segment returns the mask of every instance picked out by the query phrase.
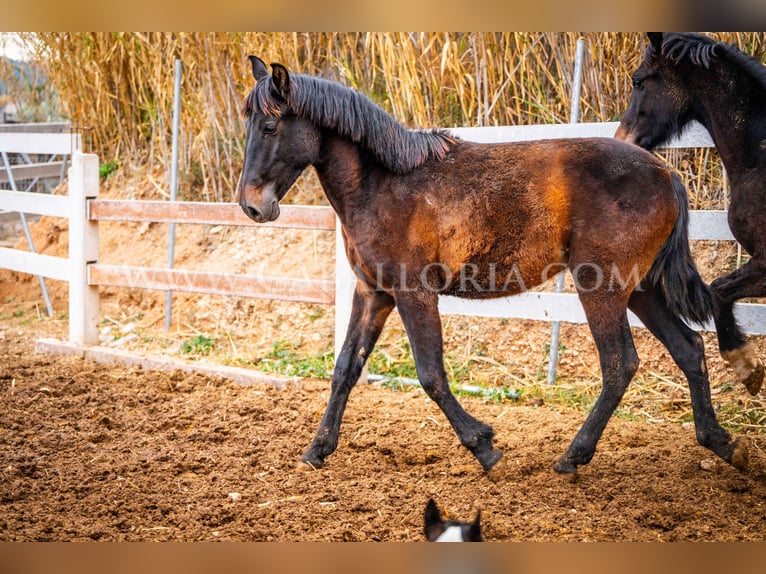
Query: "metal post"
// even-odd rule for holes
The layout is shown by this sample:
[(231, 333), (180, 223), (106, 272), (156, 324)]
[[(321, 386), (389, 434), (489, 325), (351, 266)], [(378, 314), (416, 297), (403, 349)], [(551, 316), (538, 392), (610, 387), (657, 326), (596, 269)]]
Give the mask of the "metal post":
[[(170, 189), (170, 201), (176, 201), (178, 178), (178, 140), (180, 109), (180, 93), (182, 70), (182, 62), (178, 58), (175, 63), (175, 75), (174, 94), (173, 115), (172, 138), (171, 176)], [(171, 222), (169, 226), (168, 267), (172, 269), (174, 265), (175, 231), (175, 223)], [(168, 290), (166, 294), (165, 317), (165, 330), (169, 330), (171, 325), (172, 307), (172, 291)]]
[[(570, 112), (570, 123), (578, 123), (579, 117), (580, 104), (582, 80), (582, 73), (585, 43), (583, 38), (578, 38), (576, 45), (575, 67), (573, 81), (573, 89)], [(560, 321), (554, 321), (552, 327), (547, 382), (550, 386), (555, 382), (558, 359), (559, 342), (560, 334)], [(556, 285), (556, 292), (562, 292), (564, 287), (565, 271), (563, 271), (558, 274)]]

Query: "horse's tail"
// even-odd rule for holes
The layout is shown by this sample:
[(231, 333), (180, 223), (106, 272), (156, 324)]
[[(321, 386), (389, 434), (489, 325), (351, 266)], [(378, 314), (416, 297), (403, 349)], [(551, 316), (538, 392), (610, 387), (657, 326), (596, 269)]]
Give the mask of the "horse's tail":
[(688, 228), (689, 214), (686, 190), (679, 176), (672, 172), (672, 184), (679, 201), (679, 214), (671, 234), (659, 252), (649, 272), (648, 277), (652, 284), (660, 288), (671, 310), (676, 314), (694, 323), (703, 324), (713, 316), (714, 308), (714, 300), (708, 285), (703, 282), (692, 257), (689, 245)]

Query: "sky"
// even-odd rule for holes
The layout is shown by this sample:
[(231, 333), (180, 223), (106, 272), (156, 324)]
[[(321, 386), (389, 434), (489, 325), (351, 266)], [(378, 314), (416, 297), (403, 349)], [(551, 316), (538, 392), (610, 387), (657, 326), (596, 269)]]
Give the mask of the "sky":
[(25, 57), (25, 53), (22, 47), (17, 41), (15, 33), (9, 32), (0, 32), (0, 56), (2, 56), (16, 60), (23, 60)]

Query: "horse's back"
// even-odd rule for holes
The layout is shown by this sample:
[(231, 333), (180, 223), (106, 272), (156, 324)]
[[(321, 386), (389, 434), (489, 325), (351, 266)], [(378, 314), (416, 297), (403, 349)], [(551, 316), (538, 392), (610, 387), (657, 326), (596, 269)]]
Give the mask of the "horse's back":
[(448, 157), (431, 168), (440, 175), (428, 174), (426, 186), (432, 188), (431, 195), (438, 198), (437, 203), (450, 219), (462, 211), (473, 220), (478, 215), (491, 222), (501, 219), (527, 225), (532, 221), (547, 218), (571, 229), (586, 226), (592, 229), (602, 224), (610, 225), (637, 222), (660, 218), (665, 211), (673, 222), (677, 214), (678, 199), (673, 189), (671, 170), (652, 154), (636, 146), (609, 138), (573, 138), (497, 144), (480, 144), (460, 142)]
[[(540, 284), (574, 260), (623, 269), (637, 268), (643, 276), (672, 230), (678, 215), (678, 198), (673, 189), (670, 171), (652, 154), (630, 144), (607, 138), (581, 138), (577, 139), (495, 144), (478, 144), (461, 141), (446, 158), (427, 167), (408, 182), (421, 201), (412, 201), (410, 211), (402, 226), (409, 245), (418, 237), (425, 251), (445, 266), (453, 277), (466, 278), (466, 265), (471, 275), (459, 285), (463, 296), (478, 297), (512, 293)], [(496, 290), (498, 277), (503, 277), (504, 287)]]

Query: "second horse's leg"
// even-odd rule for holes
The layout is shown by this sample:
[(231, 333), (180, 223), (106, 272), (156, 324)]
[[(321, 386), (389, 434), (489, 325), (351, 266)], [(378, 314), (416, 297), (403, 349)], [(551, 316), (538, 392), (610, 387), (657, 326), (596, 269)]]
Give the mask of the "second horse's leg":
[(764, 367), (753, 351), (740, 330), (733, 313), (733, 305), (737, 300), (747, 297), (760, 297), (766, 295), (766, 266), (762, 259), (753, 258), (743, 266), (731, 273), (713, 281), (711, 287), (716, 299), (716, 311), (715, 322), (721, 356), (730, 364), (751, 395), (758, 395), (764, 379)]

